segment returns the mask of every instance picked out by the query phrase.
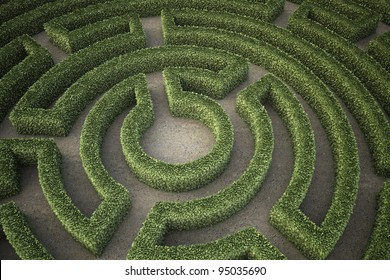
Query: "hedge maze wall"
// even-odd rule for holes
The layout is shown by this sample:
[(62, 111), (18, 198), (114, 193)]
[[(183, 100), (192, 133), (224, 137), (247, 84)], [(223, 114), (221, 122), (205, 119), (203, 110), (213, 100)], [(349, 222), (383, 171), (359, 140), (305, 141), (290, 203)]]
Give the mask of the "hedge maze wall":
[[(0, 142), (0, 214), (2, 258), (13, 258), (5, 249), (10, 244), (20, 259), (86, 258), (120, 258), (106, 253), (123, 227), (139, 209), (134, 204), (134, 185), (155, 189), (154, 193), (171, 193), (170, 199), (157, 199), (138, 228), (133, 228), (135, 238), (120, 244), (128, 259), (224, 259), (349, 258), (344, 252), (357, 245), (348, 241), (348, 234), (366, 227), (369, 233), (357, 258), (390, 260), (390, 31), (374, 35), (379, 25), (389, 31), (390, 7), (387, 1), (341, 0), (286, 1), (282, 0), (141, 0), (33, 0), (9, 0), (0, 3), (0, 128), (14, 133), (2, 132)], [(205, 156), (183, 163), (170, 163), (149, 155), (142, 145), (144, 136), (156, 120), (154, 104), (146, 75), (161, 71), (170, 114), (174, 117), (196, 121), (207, 127), (214, 137), (215, 143)], [(280, 119), (292, 151), (291, 177), (266, 214), (266, 232), (255, 222), (241, 229), (227, 230), (220, 236), (202, 243), (167, 244), (166, 237), (173, 231), (177, 236), (186, 231), (195, 234), (214, 226), (227, 223), (261, 198), (263, 189), (272, 187), (267, 179), (274, 170), (271, 166), (278, 152), (275, 121), (269, 117), (274, 112)], [(72, 140), (73, 131), (82, 118), (77, 150), (82, 167), (89, 181), (84, 188), (92, 188), (98, 196), (96, 207), (88, 213), (64, 179), (62, 143)], [(321, 151), (314, 122), (319, 123), (327, 142), (333, 177), (322, 179), (329, 182), (330, 197), (323, 219), (314, 221), (304, 208), (315, 181)], [(241, 174), (215, 191), (209, 185), (229, 173), (239, 134), (223, 104), (228, 99), (252, 135), (251, 158)], [(102, 156), (103, 144), (112, 124), (123, 116), (118, 136), (123, 160), (127, 165), (127, 172), (137, 179), (130, 183), (110, 175)], [(39, 186), (33, 192), (43, 194), (47, 207), (33, 213), (22, 211), (26, 198), (22, 198), (25, 166), (36, 166)], [(63, 235), (70, 235), (76, 250), (85, 250), (82, 255), (61, 255), (60, 250), (51, 250), (58, 237), (37, 235), (34, 229), (52, 226), (43, 222), (54, 213)], [(164, 41), (162, 46), (150, 46), (142, 18), (159, 17)], [(34, 35), (45, 31), (52, 44), (69, 55), (56, 65), (50, 53)], [(374, 200), (375, 216), (353, 223), (355, 213), (368, 211), (359, 199)], [(268, 73), (249, 83), (252, 67), (263, 67)], [(284, 28), (275, 25), (277, 17), (288, 17), (288, 25)], [(365, 51), (357, 43), (368, 36), (372, 37)], [(322, 208), (314, 199), (309, 209)], [(207, 190), (199, 196), (193, 195), (199, 189)], [(318, 187), (317, 197), (327, 194)], [(362, 147), (367, 147), (368, 155), (363, 156)], [(287, 6), (295, 8), (289, 17)], [(373, 173), (367, 180), (367, 168)], [(247, 220), (257, 219), (255, 212)]]

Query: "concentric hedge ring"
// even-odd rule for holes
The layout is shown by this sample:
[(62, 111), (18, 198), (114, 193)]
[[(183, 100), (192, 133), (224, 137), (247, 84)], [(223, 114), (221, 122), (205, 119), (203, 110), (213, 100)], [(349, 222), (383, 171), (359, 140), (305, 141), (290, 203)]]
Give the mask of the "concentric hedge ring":
[[(292, 175), (286, 190), (271, 210), (268, 221), (307, 258), (323, 259), (329, 256), (344, 233), (352, 215), (358, 195), (361, 165), (354, 130), (341, 104), (345, 105), (361, 130), (368, 145), (375, 172), (382, 176), (390, 176), (390, 85), (388, 32), (371, 42), (367, 54), (352, 43), (372, 33), (380, 20), (389, 23), (390, 9), (385, 1), (347, 0), (318, 0), (302, 3), (290, 18), (287, 30), (279, 28), (270, 23), (281, 13), (285, 0), (226, 0), (216, 1), (146, 0), (90, 0), (76, 1), (36, 0), (26, 3), (16, 0), (0, 5), (0, 14), (4, 20), (0, 27), (0, 120), (10, 111), (10, 120), (20, 134), (66, 137), (80, 114), (93, 100), (102, 95), (85, 119), (80, 140), (80, 155), (86, 174), (102, 201), (90, 217), (83, 214), (72, 201), (63, 183), (60, 170), (61, 158), (55, 139), (0, 139), (0, 199), (19, 194), (18, 169), (19, 165), (37, 165), (40, 184), (51, 209), (69, 234), (97, 256), (101, 255), (130, 208), (130, 195), (126, 188), (114, 180), (104, 166), (101, 153), (104, 136), (116, 117), (127, 108), (132, 108), (122, 124), (120, 136), (124, 157), (131, 173), (148, 186), (169, 192), (183, 192), (203, 187), (223, 175), (229, 164), (234, 147), (234, 130), (228, 115), (215, 99), (222, 99), (247, 79), (249, 63), (265, 67), (270, 73), (239, 92), (236, 107), (238, 113), (250, 128), (254, 141), (254, 155), (244, 173), (236, 180), (214, 194), (182, 202), (157, 202), (152, 208), (127, 254), (128, 259), (196, 259), (259, 258), (284, 259), (284, 253), (270, 243), (274, 241), (255, 228), (243, 229), (209, 243), (174, 246), (164, 246), (164, 235), (170, 231), (205, 228), (226, 220), (241, 210), (258, 195), (271, 164), (274, 142), (272, 126), (264, 104), (270, 104), (283, 120), (291, 139), (294, 159)], [(152, 158), (143, 151), (140, 141), (143, 134), (154, 121), (154, 110), (144, 74), (162, 70), (170, 111), (173, 116), (199, 120), (211, 130), (217, 142), (209, 154), (197, 160), (183, 164), (169, 164)], [(320, 224), (314, 223), (300, 208), (307, 194), (315, 172), (316, 149), (314, 135), (310, 121), (294, 92), (300, 95), (319, 119), (330, 143), (335, 172), (332, 201), (324, 219)], [(50, 253), (37, 239), (15, 203), (9, 202), (0, 205), (0, 225), (5, 235), (20, 257), (27, 259), (52, 259)], [(389, 181), (386, 181), (379, 198), (375, 226), (364, 259), (390, 258), (389, 207)], [(161, 14), (164, 46), (149, 48), (140, 18)], [(26, 34), (32, 35), (44, 29), (55, 44), (71, 55), (54, 67), (47, 51)]]

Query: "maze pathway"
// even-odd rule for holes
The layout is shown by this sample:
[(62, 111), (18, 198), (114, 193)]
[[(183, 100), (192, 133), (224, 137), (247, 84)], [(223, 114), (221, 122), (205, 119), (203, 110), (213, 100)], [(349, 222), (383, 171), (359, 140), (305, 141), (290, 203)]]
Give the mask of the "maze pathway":
[(389, 61), (390, 7), (386, 1), (344, 0), (317, 0), (309, 1), (259, 0), (182, 1), (178, 0), (82, 0), (35, 0), (25, 4), (20, 0), (11, 0), (0, 4), (0, 259), (363, 259), (390, 259), (390, 121), (390, 82)]

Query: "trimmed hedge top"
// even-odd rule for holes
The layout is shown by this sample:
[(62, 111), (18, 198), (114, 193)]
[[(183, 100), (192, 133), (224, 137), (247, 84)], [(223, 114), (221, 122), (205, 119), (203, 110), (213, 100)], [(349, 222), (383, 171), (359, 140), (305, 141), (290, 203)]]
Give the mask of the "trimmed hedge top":
[[(281, 118), (289, 133), (294, 157), (292, 176), (283, 194), (270, 212), (269, 222), (308, 258), (326, 259), (337, 244), (350, 220), (357, 196), (360, 172), (358, 148), (350, 121), (341, 104), (351, 113), (367, 142), (375, 171), (382, 176), (390, 176), (390, 75), (389, 32), (371, 41), (366, 54), (352, 43), (373, 33), (379, 21), (390, 23), (390, 7), (385, 0), (337, 0), (290, 1), (302, 4), (290, 18), (287, 30), (270, 24), (283, 10), (285, 0), (161, 0), (38, 0), (26, 1), (2, 1), (0, 14), (0, 121), (10, 112), (10, 120), (20, 134), (64, 137), (68, 135), (78, 117), (86, 107), (97, 99), (83, 125), (80, 142), (80, 157), (89, 180), (102, 202), (88, 218), (74, 204), (61, 181), (61, 155), (54, 139), (41, 138), (21, 139), (0, 139), (0, 199), (7, 199), (7, 203), (0, 204), (0, 229), (22, 259), (50, 259), (54, 258), (34, 235), (18, 206), (8, 198), (20, 193), (19, 166), (36, 165), (42, 191), (52, 210), (68, 233), (96, 256), (100, 256), (131, 207), (130, 192), (110, 176), (101, 158), (102, 143), (109, 127), (124, 110), (131, 108), (122, 125), (120, 139), (124, 156), (131, 172), (146, 185), (163, 191), (182, 192), (204, 187), (223, 174), (230, 161), (234, 145), (233, 125), (219, 102), (248, 78), (248, 63), (264, 66), (270, 73), (239, 92), (236, 101), (237, 112), (250, 128), (254, 141), (253, 158), (241, 176), (217, 193), (188, 201), (174, 202), (159, 201), (153, 206), (127, 254), (127, 259), (286, 259), (285, 255), (256, 228), (249, 227), (205, 244), (170, 246), (164, 244), (165, 234), (170, 231), (204, 228), (223, 221), (240, 211), (259, 193), (271, 163), (274, 144), (272, 125), (265, 106), (270, 104)], [(154, 107), (144, 74), (162, 70), (170, 112), (173, 116), (199, 120), (212, 131), (216, 141), (210, 153), (200, 159), (183, 164), (170, 164), (150, 157), (141, 147), (142, 136), (154, 121)], [(301, 96), (318, 117), (330, 143), (335, 170), (332, 201), (323, 222), (316, 225), (300, 208), (310, 186), (314, 172), (316, 153), (314, 134), (309, 120), (295, 93)], [(386, 181), (378, 199), (377, 216), (364, 259), (389, 259), (389, 181)], [(149, 48), (140, 18), (161, 15), (164, 46)], [(44, 30), (54, 44), (71, 55), (55, 66), (49, 52), (29, 36)]]

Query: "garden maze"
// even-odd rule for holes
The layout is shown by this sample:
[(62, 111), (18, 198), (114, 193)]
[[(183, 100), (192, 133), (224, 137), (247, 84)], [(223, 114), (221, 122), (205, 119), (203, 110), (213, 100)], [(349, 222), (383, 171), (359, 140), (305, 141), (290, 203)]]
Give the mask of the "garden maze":
[[(0, 259), (353, 259), (390, 259), (390, 3), (386, 0), (315, 0), (309, 1), (259, 0), (61, 0), (2, 0), (0, 6)], [(174, 145), (180, 141), (177, 131), (185, 134), (182, 147)], [(173, 154), (173, 158), (164, 158), (164, 154)]]

